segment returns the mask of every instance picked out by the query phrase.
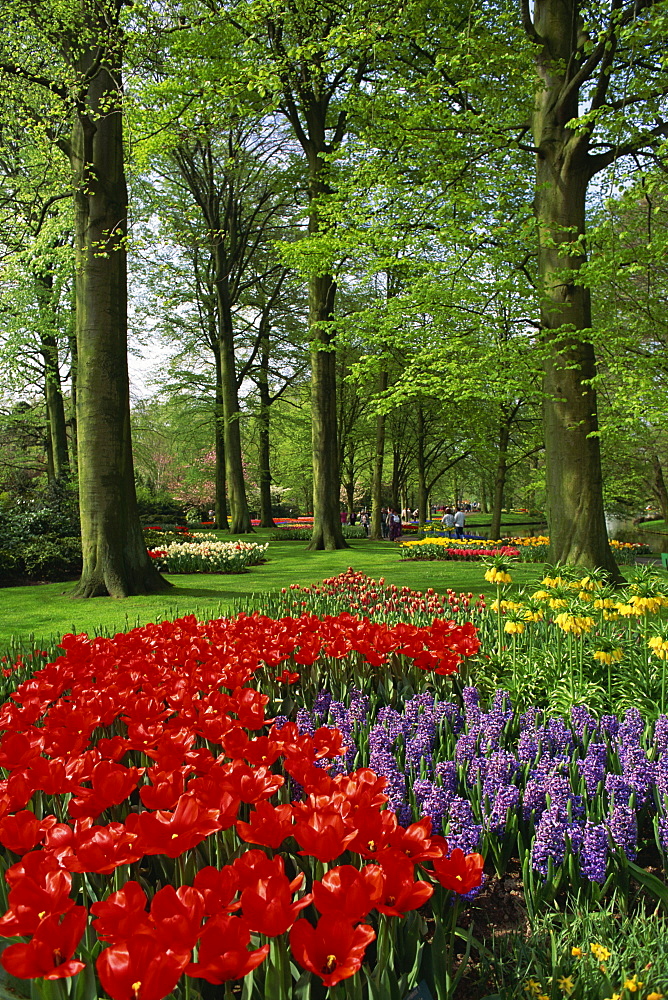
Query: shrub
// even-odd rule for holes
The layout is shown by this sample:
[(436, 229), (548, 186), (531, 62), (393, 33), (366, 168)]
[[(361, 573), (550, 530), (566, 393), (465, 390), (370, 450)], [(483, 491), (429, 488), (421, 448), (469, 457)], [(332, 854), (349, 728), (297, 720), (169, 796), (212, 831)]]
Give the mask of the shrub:
[(82, 571), (82, 555), (80, 539), (68, 538), (57, 539), (49, 538), (27, 543), (22, 550), (22, 558), (25, 575), (32, 580), (46, 580), (53, 581), (69, 579)]

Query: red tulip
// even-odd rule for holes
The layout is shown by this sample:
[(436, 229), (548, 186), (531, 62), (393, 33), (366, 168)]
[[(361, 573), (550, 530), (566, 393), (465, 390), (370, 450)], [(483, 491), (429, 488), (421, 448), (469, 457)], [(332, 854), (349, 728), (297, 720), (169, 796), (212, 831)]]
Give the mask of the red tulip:
[(236, 828), (237, 832), (242, 839), (248, 842), (265, 846), (275, 849), (279, 848), (285, 839), (291, 835), (293, 827), (293, 808), (290, 803), (274, 806), (265, 801), (260, 801), (251, 813), (249, 822), (237, 821)]
[(373, 864), (364, 866), (360, 871), (351, 865), (343, 865), (329, 870), (323, 877), (322, 881), (313, 881), (313, 897), (316, 908), (322, 913), (337, 913), (344, 916), (353, 924), (362, 921), (381, 899), (383, 894), (384, 876), (381, 867)]
[(96, 968), (101, 985), (112, 1000), (161, 1000), (172, 992), (190, 959), (190, 951), (169, 952), (160, 941), (151, 935), (140, 934), (121, 943), (113, 945), (102, 951), (96, 962)]
[(375, 932), (370, 926), (362, 924), (355, 927), (343, 916), (335, 914), (324, 914), (315, 928), (305, 919), (300, 919), (292, 927), (290, 933), (290, 945), (293, 956), (300, 965), (319, 976), (325, 986), (330, 987), (344, 979), (352, 977), (360, 968), (367, 945), (375, 939)]
[[(250, 940), (250, 929), (244, 918), (222, 914), (208, 920), (200, 937), (198, 952), (198, 962), (189, 964), (185, 970), (187, 975), (202, 978), (213, 984), (219, 984), (245, 976), (263, 961), (269, 950), (268, 944), (256, 950), (248, 951)], [(125, 1000), (114, 996), (112, 1000)]]
[(88, 915), (85, 907), (75, 907), (63, 916), (53, 914), (41, 920), (29, 942), (11, 945), (4, 950), (0, 959), (4, 968), (10, 975), (23, 979), (41, 978), (52, 980), (69, 977), (77, 974), (85, 967), (85, 963), (72, 958), (85, 929)]
[(436, 858), (432, 860), (434, 878), (444, 887), (460, 894), (464, 894), (481, 885), (484, 863), (484, 858), (479, 854), (475, 853), (467, 855), (459, 848), (454, 848), (448, 857)]
[(310, 903), (312, 898), (311, 894), (307, 894), (297, 901), (292, 902), (292, 888), (286, 875), (276, 875), (261, 880), (254, 886), (245, 887), (241, 894), (241, 903), (243, 914), (252, 930), (264, 934), (269, 937), (276, 937), (284, 933), (296, 920), (300, 911)]

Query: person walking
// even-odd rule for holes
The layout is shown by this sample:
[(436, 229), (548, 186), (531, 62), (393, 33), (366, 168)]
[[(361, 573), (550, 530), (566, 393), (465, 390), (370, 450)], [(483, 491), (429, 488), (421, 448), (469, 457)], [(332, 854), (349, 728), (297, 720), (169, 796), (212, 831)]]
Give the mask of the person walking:
[(370, 525), (368, 512), (364, 509), (360, 514), (359, 520), (361, 525), (364, 529), (366, 537), (369, 537), (370, 531)]
[(387, 508), (383, 507), (380, 514), (381, 528), (382, 538), (384, 539), (388, 538), (389, 532), (389, 513)]
[(451, 507), (446, 507), (442, 520), (443, 527), (448, 537), (452, 537), (455, 521), (453, 512)]
[(454, 522), (455, 536), (458, 539), (464, 539), (465, 515), (464, 511), (457, 505), (455, 512), (453, 522)]
[(396, 541), (401, 535), (401, 526), (402, 522), (400, 516), (394, 508), (390, 508), (389, 513), (389, 541)]

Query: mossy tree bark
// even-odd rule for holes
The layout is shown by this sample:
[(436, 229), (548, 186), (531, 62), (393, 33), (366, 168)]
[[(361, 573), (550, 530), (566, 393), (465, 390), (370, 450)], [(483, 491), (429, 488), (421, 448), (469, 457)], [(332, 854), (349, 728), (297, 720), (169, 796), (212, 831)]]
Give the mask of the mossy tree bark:
[(215, 469), (215, 499), (214, 503), (216, 527), (221, 530), (228, 530), (226, 490), (225, 441), (225, 424), (220, 355), (220, 351), (216, 333), (214, 331), (210, 342), (213, 349), (216, 377), (214, 413)]
[(127, 278), (126, 271), (127, 193), (124, 169), (122, 113), (119, 106), (120, 56), (116, 45), (101, 47), (110, 32), (102, 13), (114, 13), (117, 18), (120, 5), (101, 12), (86, 3), (86, 33), (100, 40), (85, 47), (75, 63), (78, 78), (86, 83), (78, 101), (70, 151), (75, 177), (76, 248), (77, 270), (76, 295), (78, 467), (83, 559), (83, 574), (72, 596), (89, 597), (106, 594), (116, 597), (158, 592), (171, 586), (157, 571), (147, 552), (137, 510), (130, 432), (129, 382), (127, 362)]
[[(602, 498), (602, 479), (595, 388), (596, 364), (591, 340), (591, 298), (580, 274), (585, 258), (585, 207), (588, 183), (597, 169), (589, 152), (590, 130), (576, 127), (579, 110), (580, 83), (578, 67), (582, 66), (579, 0), (535, 0), (533, 24), (525, 7), (525, 23), (535, 44), (536, 64), (539, 81), (533, 123), (534, 140), (537, 151), (534, 207), (538, 226), (542, 337), (547, 349), (544, 371), (544, 424), (549, 524), (552, 562), (576, 564), (586, 568), (601, 567), (614, 580), (621, 579), (608, 542)], [(599, 87), (605, 87), (604, 77), (599, 77)]]
[[(382, 480), (384, 463), (386, 428), (386, 414), (378, 413), (376, 417), (375, 438), (372, 477), (372, 497), (371, 528), (370, 532), (371, 538), (378, 540), (383, 537), (381, 515), (383, 503), (382, 486)], [(384, 368), (378, 376), (378, 394), (384, 393), (388, 385), (388, 373)]]
[(43, 361), (47, 418), (47, 430), (49, 436), (53, 481), (57, 483), (70, 479), (70, 469), (67, 434), (67, 425), (60, 373), (53, 276), (49, 271), (42, 271), (35, 275), (38, 305), (40, 316), (40, 351)]
[[(259, 424), (259, 476), (260, 498), (260, 527), (267, 528), (276, 528), (273, 517), (271, 491), (270, 428), (270, 417), (272, 401), (269, 384), (270, 341), (269, 336), (268, 323), (261, 332), (258, 380), (259, 401), (260, 405), (257, 419)], [(269, 318), (265, 315), (262, 319), (263, 324)]]

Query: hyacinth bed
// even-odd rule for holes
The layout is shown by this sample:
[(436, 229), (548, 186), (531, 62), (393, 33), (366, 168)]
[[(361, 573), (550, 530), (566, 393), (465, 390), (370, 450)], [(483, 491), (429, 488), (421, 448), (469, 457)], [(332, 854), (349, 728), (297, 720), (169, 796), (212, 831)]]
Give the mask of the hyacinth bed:
[(171, 573), (240, 573), (252, 566), (259, 565), (265, 560), (269, 543), (259, 543), (239, 541), (220, 541), (214, 534), (204, 537), (200, 536), (197, 541), (173, 541), (148, 550), (149, 554), (161, 571)]
[[(416, 592), (350, 571), (312, 587), (293, 587), (227, 619), (202, 623), (192, 616), (102, 638), (69, 635), (42, 669), (5, 663), (4, 680), (12, 693), (0, 710), (0, 843), (3, 849), (2, 984), (12, 995), (81, 1000), (159, 1000), (163, 997), (389, 1000), (495, 1000), (528, 996), (659, 1000), (668, 990), (668, 945), (660, 907), (668, 905), (664, 868), (668, 837), (668, 713), (662, 681), (668, 647), (662, 624), (667, 598), (660, 579), (641, 573), (614, 599), (594, 577), (546, 576), (538, 593), (508, 597), (511, 562), (499, 553), (486, 569), (499, 591), (492, 606), (471, 594)], [(519, 887), (530, 924), (499, 938), (485, 937), (483, 918), (508, 880)], [(653, 691), (653, 710), (641, 715), (617, 679)], [(550, 670), (561, 671), (560, 702), (550, 687)], [(598, 697), (583, 705), (579, 694), (591, 689)]]

